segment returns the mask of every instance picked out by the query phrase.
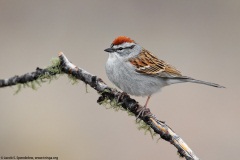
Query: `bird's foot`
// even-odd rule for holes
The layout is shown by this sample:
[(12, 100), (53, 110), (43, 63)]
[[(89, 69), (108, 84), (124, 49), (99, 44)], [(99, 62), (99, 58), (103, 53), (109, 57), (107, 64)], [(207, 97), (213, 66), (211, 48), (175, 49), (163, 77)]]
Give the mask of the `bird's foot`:
[(118, 102), (124, 98), (125, 95), (126, 97), (127, 93), (125, 92), (121, 92), (119, 96), (117, 98), (117, 102)]
[(150, 110), (150, 109), (145, 106), (141, 107), (140, 106), (137, 110), (138, 114), (136, 118), (137, 121), (140, 117), (150, 116), (151, 115)]

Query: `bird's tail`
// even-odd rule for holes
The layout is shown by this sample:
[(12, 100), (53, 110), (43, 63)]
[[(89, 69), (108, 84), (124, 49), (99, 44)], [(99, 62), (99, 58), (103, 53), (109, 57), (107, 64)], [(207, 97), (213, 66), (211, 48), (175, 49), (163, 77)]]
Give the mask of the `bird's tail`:
[(182, 77), (172, 77), (168, 79), (173, 82), (172, 83), (172, 84), (175, 83), (189, 82), (203, 84), (214, 87), (221, 88), (225, 88), (225, 87), (218, 84), (213, 83), (200, 80), (195, 79), (190, 77), (184, 76), (180, 76)]

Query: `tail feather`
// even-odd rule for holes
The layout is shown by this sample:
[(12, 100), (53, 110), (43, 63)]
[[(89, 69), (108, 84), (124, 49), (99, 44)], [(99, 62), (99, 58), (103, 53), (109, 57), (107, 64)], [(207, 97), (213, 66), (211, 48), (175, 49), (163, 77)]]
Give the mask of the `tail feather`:
[(203, 84), (214, 87), (221, 88), (225, 88), (225, 87), (215, 83), (209, 82), (204, 81), (195, 79), (190, 77), (184, 76), (180, 76), (182, 77), (172, 77), (168, 79), (175, 80), (176, 80), (175, 83), (188, 82)]

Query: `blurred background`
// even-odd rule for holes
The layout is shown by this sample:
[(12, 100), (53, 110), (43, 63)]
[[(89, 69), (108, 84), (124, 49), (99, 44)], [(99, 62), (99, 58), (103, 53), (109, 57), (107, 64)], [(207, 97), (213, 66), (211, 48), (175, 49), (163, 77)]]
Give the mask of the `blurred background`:
[[(115, 87), (106, 76), (104, 67), (108, 56), (103, 50), (109, 47), (114, 38), (120, 35), (127, 35), (160, 58), (172, 64), (186, 75), (199, 79), (214, 82), (226, 86), (226, 89), (217, 89), (212, 87), (191, 83), (173, 85), (165, 88), (159, 93), (154, 95), (149, 104), (152, 112), (161, 120), (165, 121), (178, 134), (182, 137), (199, 158), (215, 160), (239, 159), (240, 128), (239, 124), (240, 102), (239, 68), (240, 52), (240, 1), (234, 0), (203, 0), (199, 1), (193, 0), (124, 0), (118, 1), (104, 0), (100, 1), (94, 0), (70, 0), (66, 1), (58, 0), (45, 1), (39, 0), (0, 0), (0, 79), (7, 78), (33, 71), (38, 67), (45, 67), (49, 65), (51, 58), (56, 57), (59, 51), (63, 51), (68, 58), (76, 65), (100, 77), (109, 85)], [(172, 160), (179, 159), (176, 153), (176, 148), (163, 140), (157, 141), (156, 137), (153, 141), (150, 135), (138, 130), (134, 117), (129, 117), (126, 112), (109, 110), (95, 103), (99, 95), (92, 89), (88, 87), (89, 94), (85, 90), (85, 84), (81, 82), (77, 85), (72, 85), (65, 74), (57, 80), (44, 84), (36, 91), (29, 89), (23, 89), (19, 94), (13, 95), (17, 87), (0, 88), (0, 156), (56, 156), (60, 159), (74, 160), (78, 159), (91, 160), (108, 160), (163, 159)], [(132, 97), (137, 99), (141, 104), (145, 103), (146, 98), (138, 97)]]

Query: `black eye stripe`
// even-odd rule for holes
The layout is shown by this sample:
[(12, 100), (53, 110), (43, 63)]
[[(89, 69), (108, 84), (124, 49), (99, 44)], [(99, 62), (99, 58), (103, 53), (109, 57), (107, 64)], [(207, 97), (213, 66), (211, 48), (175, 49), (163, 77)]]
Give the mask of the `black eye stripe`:
[(134, 45), (133, 45), (128, 48), (132, 49), (136, 46)]
[(123, 48), (123, 47), (116, 48), (116, 50), (131, 49), (132, 49), (136, 46), (134, 45), (127, 47)]

